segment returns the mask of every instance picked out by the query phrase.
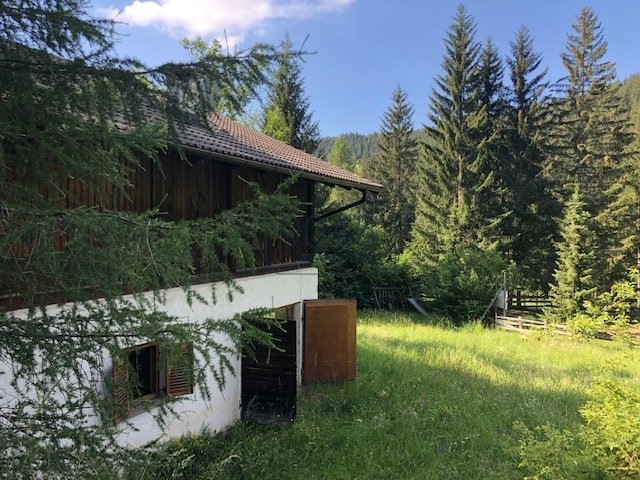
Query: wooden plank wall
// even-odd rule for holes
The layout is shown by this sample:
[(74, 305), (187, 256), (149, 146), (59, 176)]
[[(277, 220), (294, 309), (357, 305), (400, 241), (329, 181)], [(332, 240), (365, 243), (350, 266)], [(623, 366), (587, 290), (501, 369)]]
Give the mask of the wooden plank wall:
[[(160, 210), (161, 217), (169, 221), (192, 220), (211, 216), (251, 199), (252, 195), (251, 187), (244, 180), (259, 183), (265, 191), (274, 192), (278, 184), (285, 179), (284, 175), (231, 164), (214, 159), (189, 155), (186, 161), (181, 159), (176, 151), (170, 151), (160, 157), (158, 164), (147, 158), (141, 159), (139, 168), (132, 168), (132, 164), (126, 163), (122, 167), (131, 169), (130, 178), (132, 185), (123, 192), (117, 192), (105, 181), (101, 187), (107, 195), (101, 195), (71, 178), (62, 181), (59, 189), (48, 189), (43, 193), (48, 199), (52, 195), (60, 196), (61, 208), (73, 208), (81, 206), (93, 206), (121, 211), (142, 212), (156, 208)], [(314, 182), (301, 178), (288, 190), (305, 204), (295, 226), (296, 234), (292, 233), (285, 241), (261, 239), (257, 259), (257, 267), (268, 267), (289, 264), (308, 260), (311, 251), (305, 239), (304, 231), (306, 218), (313, 215)]]

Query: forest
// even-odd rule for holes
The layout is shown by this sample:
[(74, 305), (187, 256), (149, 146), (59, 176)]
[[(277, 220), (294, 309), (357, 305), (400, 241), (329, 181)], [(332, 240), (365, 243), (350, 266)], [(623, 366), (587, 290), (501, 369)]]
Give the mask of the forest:
[[(615, 61), (607, 57), (607, 42), (603, 28), (592, 8), (581, 9), (568, 33), (562, 60), (567, 75), (559, 79), (550, 79), (530, 32), (523, 25), (510, 43), (510, 51), (503, 56), (490, 40), (476, 40), (476, 22), (461, 5), (444, 39), (443, 68), (431, 93), (427, 122), (413, 118), (413, 108), (400, 85), (394, 92), (378, 133), (370, 135), (349, 134), (323, 140), (318, 153), (330, 161), (385, 184), (385, 192), (366, 205), (320, 227), (318, 265), (321, 270), (321, 288), (325, 295), (357, 297), (360, 305), (373, 305), (372, 287), (409, 288), (433, 310), (461, 323), (479, 317), (507, 271), (511, 288), (548, 296), (552, 304), (544, 314), (558, 323), (573, 323), (588, 331), (586, 317), (602, 326), (621, 320), (610, 311), (612, 301), (633, 302), (637, 296), (639, 251), (638, 129), (640, 125), (640, 77), (635, 75), (621, 82), (616, 76)], [(350, 193), (333, 192), (320, 199), (326, 204), (350, 200)], [(415, 120), (427, 126), (415, 129)]]

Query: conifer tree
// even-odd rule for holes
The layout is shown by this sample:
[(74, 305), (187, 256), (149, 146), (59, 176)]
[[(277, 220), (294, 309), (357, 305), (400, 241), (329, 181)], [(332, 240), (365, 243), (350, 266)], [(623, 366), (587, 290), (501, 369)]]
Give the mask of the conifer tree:
[(269, 98), (263, 114), (262, 127), (262, 132), (308, 153), (314, 153), (319, 143), (319, 130), (318, 123), (312, 119), (312, 114), (309, 110), (309, 101), (304, 92), (304, 85), (300, 63), (300, 57), (293, 49), (293, 44), (288, 36), (284, 39), (281, 49), (276, 70), (270, 86)]
[(384, 114), (377, 153), (368, 165), (368, 175), (384, 184), (386, 188), (369, 208), (373, 213), (374, 222), (383, 228), (388, 254), (396, 255), (402, 252), (408, 239), (415, 213), (414, 179), (418, 150), (413, 128), (413, 108), (408, 102), (406, 92), (397, 86), (392, 95), (392, 104)]
[(551, 306), (545, 312), (545, 316), (550, 320), (563, 323), (571, 319), (577, 314), (585, 310), (585, 301), (594, 299), (596, 291), (596, 284), (593, 275), (596, 258), (595, 251), (595, 238), (590, 224), (592, 216), (586, 211), (578, 183), (576, 184), (560, 225), (560, 234), (562, 239), (557, 245), (557, 262), (554, 274), (554, 282), (550, 287), (550, 296)]
[(553, 218), (559, 216), (557, 204), (550, 195), (547, 178), (542, 175), (544, 156), (542, 132), (546, 129), (545, 101), (544, 97), (547, 84), (544, 80), (547, 70), (541, 68), (542, 56), (534, 50), (533, 41), (527, 27), (521, 27), (510, 45), (511, 50), (507, 62), (510, 80), (507, 100), (509, 105), (501, 130), (504, 149), (504, 169), (498, 173), (498, 181), (504, 188), (503, 199), (506, 207), (511, 213), (502, 226), (503, 231), (513, 233), (507, 255), (522, 269), (525, 279), (536, 288), (546, 291), (553, 269), (554, 258), (552, 241), (557, 228)]
[[(222, 384), (240, 347), (267, 340), (242, 316), (230, 321), (210, 318), (198, 325), (187, 324), (164, 310), (165, 288), (181, 286), (188, 302), (210, 304), (215, 301), (215, 291), (205, 298), (191, 288), (194, 247), (202, 251), (202, 271), (226, 279), (232, 293), (233, 279), (218, 255), (222, 251), (246, 269), (255, 264), (255, 245), (262, 235), (273, 236), (285, 224), (291, 224), (298, 208), (282, 191), (271, 197), (256, 190), (255, 200), (223, 213), (220, 217), (180, 222), (162, 221), (155, 210), (137, 213), (113, 209), (113, 193), (123, 198), (131, 191), (130, 172), (142, 168), (141, 159), (152, 159), (170, 143), (179, 144), (178, 136), (186, 121), (205, 123), (211, 107), (211, 85), (224, 88), (241, 83), (254, 87), (256, 66), (274, 61), (273, 49), (257, 47), (236, 57), (206, 56), (191, 64), (166, 64), (153, 68), (114, 54), (114, 22), (92, 17), (85, 1), (6, 0), (0, 3), (0, 250), (0, 294), (4, 301), (19, 301), (24, 310), (0, 309), (0, 380), (0, 478), (120, 478), (131, 463), (148, 461), (144, 450), (133, 452), (116, 442), (119, 431), (112, 418), (118, 411), (103, 373), (105, 354), (115, 362), (128, 360), (127, 349), (134, 338), (159, 344), (168, 361), (180, 357), (180, 344), (194, 345), (194, 369), (186, 369), (204, 397), (216, 387), (205, 382), (211, 372)], [(96, 196), (96, 204), (65, 208), (65, 197), (74, 193), (59, 186), (72, 181)], [(172, 399), (168, 397), (155, 404), (153, 414), (162, 426), (172, 412)], [(217, 342), (222, 334), (228, 335), (229, 343)], [(55, 302), (57, 309), (45, 308)]]
[(482, 167), (487, 155), (479, 149), (479, 126), (482, 121), (482, 106), (479, 100), (479, 71), (478, 60), (480, 46), (475, 39), (475, 23), (461, 4), (445, 39), (445, 56), (442, 65), (444, 72), (436, 78), (437, 89), (432, 92), (429, 117), (430, 124), (426, 129), (427, 138), (423, 146), (424, 151), (418, 162), (416, 219), (412, 231), (412, 253), (417, 261), (428, 263), (444, 252), (451, 251), (458, 246), (489, 245), (488, 236), (492, 233), (488, 230), (491, 220), (479, 216), (479, 194), (491, 186), (491, 180)]
[(566, 203), (573, 186), (577, 181), (585, 198), (586, 208), (595, 220), (594, 228), (598, 241), (601, 261), (595, 274), (603, 285), (610, 283), (608, 260), (610, 255), (612, 235), (606, 210), (612, 200), (609, 193), (618, 176), (617, 172), (624, 161), (630, 139), (628, 132), (628, 119), (623, 109), (615, 79), (615, 63), (606, 60), (607, 45), (601, 24), (592, 9), (584, 7), (572, 27), (562, 59), (567, 75), (565, 82), (561, 86), (561, 97), (553, 101), (551, 111), (555, 119), (548, 136), (551, 149), (545, 167), (555, 195), (560, 202)]
[(481, 159), (479, 172), (485, 180), (487, 187), (478, 192), (478, 216), (489, 221), (485, 227), (487, 237), (501, 246), (501, 250), (505, 250), (515, 232), (503, 229), (504, 220), (511, 214), (504, 200), (505, 192), (510, 188), (505, 180), (506, 159), (503, 142), (500, 133), (506, 106), (503, 82), (504, 66), (494, 45), (492, 39), (488, 37), (479, 56), (478, 95), (480, 110), (476, 127), (477, 149), (479, 158)]
[(481, 104), (485, 109), (485, 114), (488, 120), (486, 123), (490, 131), (493, 130), (492, 122), (499, 118), (503, 112), (505, 108), (504, 88), (503, 84), (504, 66), (497, 50), (490, 36), (485, 42), (479, 57), (479, 100)]
[[(627, 154), (617, 169), (617, 175), (608, 192), (612, 200), (605, 210), (603, 216), (608, 220), (610, 229), (615, 232), (614, 240), (610, 253), (610, 262), (615, 272), (621, 277), (624, 271), (635, 265), (637, 270), (640, 271), (640, 107), (637, 106), (631, 110), (630, 116), (632, 124), (633, 141), (629, 145)], [(636, 281), (636, 293), (640, 292), (640, 276)]]

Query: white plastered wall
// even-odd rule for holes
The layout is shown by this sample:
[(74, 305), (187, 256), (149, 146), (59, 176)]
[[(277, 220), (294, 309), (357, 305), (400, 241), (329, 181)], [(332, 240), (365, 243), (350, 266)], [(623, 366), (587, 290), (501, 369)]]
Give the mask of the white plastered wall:
[[(222, 319), (230, 319), (236, 314), (255, 308), (269, 308), (295, 304), (301, 305), (296, 310), (298, 326), (298, 378), (301, 378), (301, 357), (302, 327), (301, 323), (302, 301), (309, 299), (316, 299), (318, 295), (318, 272), (314, 267), (246, 277), (235, 280), (244, 292), (235, 292), (231, 302), (226, 294), (227, 290), (223, 283), (197, 285), (192, 287), (206, 298), (210, 296), (212, 286), (217, 287), (217, 303), (212, 306), (195, 302), (190, 307), (181, 288), (167, 289), (165, 309), (169, 314), (189, 322), (198, 322), (207, 318)], [(240, 420), (241, 385), (240, 380), (240, 358), (236, 358), (233, 365), (236, 376), (227, 375), (225, 389), (219, 390), (214, 379), (211, 375), (208, 381), (211, 393), (210, 399), (206, 400), (197, 389), (190, 395), (182, 397), (182, 401), (174, 406), (178, 416), (168, 419), (164, 432), (157, 424), (150, 413), (142, 412), (129, 418), (129, 422), (123, 422), (119, 440), (122, 444), (137, 447), (159, 438), (165, 439), (178, 437), (188, 433), (198, 433), (205, 429), (211, 432), (220, 432)], [(107, 356), (104, 363), (104, 371), (107, 375), (112, 369), (112, 361)], [(7, 375), (0, 375), (0, 388), (7, 387), (10, 380)], [(219, 341), (224, 342), (229, 340), (221, 336)], [(58, 307), (52, 306), (52, 314)]]

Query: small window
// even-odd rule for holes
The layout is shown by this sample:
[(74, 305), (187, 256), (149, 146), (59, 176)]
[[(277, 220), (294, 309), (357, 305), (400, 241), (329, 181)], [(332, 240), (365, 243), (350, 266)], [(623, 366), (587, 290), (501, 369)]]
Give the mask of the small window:
[(159, 382), (157, 365), (158, 355), (158, 350), (155, 345), (152, 344), (129, 351), (128, 357), (130, 372), (130, 377), (133, 383), (132, 388), (132, 400), (154, 398), (159, 396), (159, 392), (158, 388)]
[(113, 397), (115, 409), (114, 417), (117, 422), (127, 417), (142, 401), (160, 398), (165, 395), (174, 396), (181, 396), (193, 393), (192, 377), (191, 373), (193, 368), (193, 346), (185, 343), (181, 348), (181, 358), (173, 364), (165, 364), (160, 361), (160, 352), (157, 345), (150, 343), (131, 348), (124, 351), (122, 357), (115, 361), (112, 374), (113, 386)]

